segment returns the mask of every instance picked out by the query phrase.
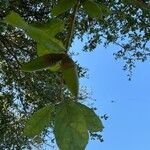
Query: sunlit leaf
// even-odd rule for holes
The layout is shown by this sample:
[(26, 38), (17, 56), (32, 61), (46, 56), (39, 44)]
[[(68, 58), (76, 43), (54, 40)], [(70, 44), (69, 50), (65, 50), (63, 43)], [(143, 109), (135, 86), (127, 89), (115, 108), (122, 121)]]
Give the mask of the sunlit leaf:
[(9, 15), (8, 14), (4, 20), (4, 22), (9, 24), (15, 27), (21, 28), (22, 29), (26, 31), (28, 35), (32, 37), (37, 43), (43, 47), (43, 49), (45, 49), (49, 51), (50, 53), (54, 52), (52, 53), (60, 53), (64, 52), (65, 48), (61, 45), (56, 42), (55, 38), (50, 37), (47, 33), (42, 30), (31, 25), (28, 25), (17, 13), (13, 12), (12, 11)]
[(78, 75), (77, 71), (77, 67), (73, 60), (71, 58), (67, 57), (66, 58), (62, 60), (62, 70), (63, 76), (65, 83), (71, 92), (74, 96), (78, 96), (79, 86)]
[(78, 105), (83, 113), (84, 116), (86, 121), (88, 130), (91, 132), (95, 132), (102, 131), (104, 127), (101, 120), (96, 114), (93, 110), (86, 106), (80, 103), (78, 103)]
[(32, 71), (36, 71), (48, 68), (51, 66), (52, 66), (59, 62), (64, 56), (64, 54), (46, 54), (48, 55), (44, 55), (39, 57), (35, 59), (30, 61), (30, 62), (23, 64), (21, 70), (24, 71), (28, 72)]
[(81, 111), (75, 103), (70, 101), (71, 102), (65, 102), (65, 103), (60, 105), (58, 109), (56, 114), (56, 118), (54, 126), (54, 130), (56, 141), (58, 145), (61, 150), (84, 150), (86, 145), (87, 145), (89, 136), (88, 135), (88, 131), (86, 125), (86, 123)]
[(40, 23), (32, 24), (32, 26), (36, 27), (47, 33), (48, 35), (53, 37), (58, 33), (63, 31), (64, 27), (64, 23), (61, 19), (57, 18), (53, 18), (55, 19), (52, 19), (45, 23)]
[(75, 5), (77, 1), (75, 0), (59, 0), (57, 5), (53, 8), (51, 12), (53, 16), (56, 16), (62, 13), (63, 13)]
[(24, 135), (31, 137), (33, 137), (40, 134), (44, 128), (48, 126), (51, 120), (51, 115), (53, 111), (53, 107), (49, 105), (47, 106), (46, 106), (40, 109), (32, 115), (30, 119), (27, 121), (24, 131)]
[[(41, 55), (49, 54), (53, 53), (54, 50), (50, 48), (48, 49), (44, 47), (45, 46), (41, 44), (37, 44), (37, 52), (38, 56), (43, 56)], [(58, 43), (56, 44), (63, 48), (63, 43), (55, 38), (53, 38), (53, 41), (56, 43)]]

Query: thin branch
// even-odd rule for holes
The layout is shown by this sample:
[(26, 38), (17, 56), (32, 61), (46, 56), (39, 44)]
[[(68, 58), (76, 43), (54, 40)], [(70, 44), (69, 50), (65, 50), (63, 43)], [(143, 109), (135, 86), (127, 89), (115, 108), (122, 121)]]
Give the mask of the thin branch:
[(10, 44), (11, 48), (11, 49), (8, 47), (6, 43), (2, 40), (1, 39), (1, 43), (5, 46), (3, 47), (7, 47), (6, 48), (9, 53), (16, 61), (19, 67), (21, 67), (21, 63), (19, 61), (16, 56), (11, 50), (13, 50), (13, 48)]
[(130, 3), (132, 3), (137, 6), (141, 8), (146, 10), (150, 10), (150, 4), (146, 3), (142, 0), (134, 0)]
[(74, 11), (73, 9), (72, 17), (70, 22), (69, 27), (68, 35), (65, 47), (66, 47), (66, 51), (68, 51), (70, 47), (71, 43), (74, 30), (76, 15), (80, 4), (80, 0), (78, 0), (77, 4), (74, 6)]

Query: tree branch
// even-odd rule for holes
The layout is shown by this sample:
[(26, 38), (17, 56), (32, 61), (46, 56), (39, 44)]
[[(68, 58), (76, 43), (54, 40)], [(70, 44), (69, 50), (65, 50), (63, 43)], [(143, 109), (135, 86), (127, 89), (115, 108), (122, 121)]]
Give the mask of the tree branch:
[(11, 48), (11, 49), (8, 47), (6, 43), (2, 40), (1, 39), (1, 43), (5, 46), (3, 47), (7, 47), (6, 48), (9, 53), (16, 61), (19, 67), (21, 67), (21, 64), (14, 53), (12, 52), (13, 50), (12, 46), (10, 44)]
[(146, 3), (142, 0), (133, 0), (129, 3), (136, 5), (134, 6), (137, 6), (142, 9), (147, 10), (149, 10), (150, 8), (150, 4)]
[(80, 0), (78, 0), (77, 4), (74, 6), (74, 10), (73, 11), (71, 20), (69, 26), (69, 28), (67, 40), (65, 45), (66, 49), (66, 51), (68, 51), (70, 47), (71, 43), (74, 30), (76, 15), (76, 14), (78, 10), (80, 4)]

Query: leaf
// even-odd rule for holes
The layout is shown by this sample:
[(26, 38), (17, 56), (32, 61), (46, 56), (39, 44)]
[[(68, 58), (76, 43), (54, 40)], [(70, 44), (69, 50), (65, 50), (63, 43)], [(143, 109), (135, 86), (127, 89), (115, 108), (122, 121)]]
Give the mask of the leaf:
[(40, 29), (32, 26), (33, 25), (28, 25), (17, 13), (13, 12), (12, 11), (9, 15), (8, 14), (4, 20), (4, 22), (9, 24), (15, 27), (21, 28), (22, 29), (26, 31), (28, 35), (32, 37), (39, 45), (41, 45), (42, 48), (47, 50), (51, 53), (61, 53), (65, 51), (65, 50), (64, 46), (63, 46), (59, 44), (57, 44), (57, 41), (53, 38), (48, 35), (49, 34)]
[(107, 16), (111, 14), (112, 13), (110, 9), (106, 6), (104, 4), (100, 3), (99, 6), (101, 10), (101, 14), (102, 12), (101, 16), (104, 15), (102, 16)]
[(53, 52), (51, 51), (50, 51), (44, 48), (44, 46), (40, 44), (37, 44), (37, 54), (38, 56), (42, 56), (47, 54), (51, 54)]
[(73, 95), (77, 97), (78, 96), (79, 86), (78, 75), (77, 71), (77, 67), (73, 60), (68, 56), (68, 57), (65, 57), (62, 61), (62, 72), (65, 83)]
[(40, 134), (45, 127), (47, 127), (51, 120), (51, 114), (53, 110), (52, 106), (48, 105), (49, 106), (46, 106), (40, 109), (32, 115), (30, 119), (27, 121), (24, 131), (24, 135), (25, 135), (29, 137), (33, 137)]
[(53, 65), (48, 69), (52, 72), (54, 72), (59, 71), (61, 67), (60, 62), (57, 63)]
[(23, 28), (21, 29), (27, 30), (25, 29), (29, 27), (28, 26), (24, 20), (22, 20), (24, 19), (19, 16), (21, 15), (19, 15), (13, 11), (12, 12), (8, 14), (5, 18), (3, 22), (7, 23), (13, 26)]
[[(37, 44), (37, 52), (38, 56), (43, 56), (41, 55), (49, 54), (53, 53), (53, 49), (49, 49), (45, 48), (42, 44)], [(63, 46), (62, 42), (54, 38), (53, 37), (53, 41), (57, 43), (57, 45), (58, 45), (63, 48)]]
[(85, 0), (83, 3), (83, 7), (88, 14), (89, 16), (93, 18), (94, 17), (99, 17), (100, 16), (102, 12), (100, 7), (99, 7), (97, 3), (96, 3), (91, 0)]
[(62, 13), (63, 13), (75, 5), (77, 1), (75, 0), (59, 0), (57, 5), (53, 8), (51, 12), (53, 16), (57, 16)]
[(102, 131), (104, 127), (101, 120), (100, 119), (93, 110), (86, 106), (80, 103), (77, 103), (81, 110), (83, 114), (86, 121), (87, 127), (90, 132), (95, 132)]
[(64, 56), (64, 54), (46, 54), (48, 55), (44, 55), (35, 59), (30, 61), (30, 62), (23, 64), (21, 70), (24, 71), (28, 72), (32, 71), (36, 71), (48, 68), (53, 65), (54, 65), (60, 61)]
[(84, 150), (86, 145), (87, 145), (89, 136), (85, 121), (81, 111), (78, 107), (74, 102), (69, 101), (60, 105), (56, 113), (56, 119), (54, 125), (54, 130), (56, 141), (58, 145), (61, 150)]
[(57, 18), (54, 18), (45, 23), (40, 23), (32, 24), (32, 26), (36, 27), (47, 33), (49, 36), (53, 37), (58, 33), (63, 31), (64, 27), (64, 23), (61, 19)]

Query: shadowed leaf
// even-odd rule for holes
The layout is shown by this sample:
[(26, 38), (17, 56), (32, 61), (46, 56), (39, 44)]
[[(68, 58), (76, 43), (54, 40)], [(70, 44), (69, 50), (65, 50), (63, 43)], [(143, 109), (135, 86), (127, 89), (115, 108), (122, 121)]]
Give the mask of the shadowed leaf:
[(78, 75), (77, 71), (77, 67), (73, 60), (71, 58), (67, 57), (66, 58), (62, 60), (62, 71), (64, 80), (67, 86), (71, 92), (74, 96), (78, 96), (79, 86)]
[(85, 0), (83, 4), (83, 7), (90, 17), (99, 17), (100, 16), (102, 12), (100, 7), (97, 5), (99, 4), (97, 4), (91, 0)]
[(49, 67), (54, 65), (60, 61), (61, 61), (64, 56), (64, 54), (46, 54), (48, 55), (44, 55), (39, 57), (35, 59), (30, 61), (30, 62), (23, 64), (21, 70), (24, 71), (28, 72), (32, 71), (36, 71), (44, 69), (49, 68)]

